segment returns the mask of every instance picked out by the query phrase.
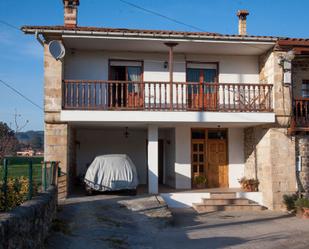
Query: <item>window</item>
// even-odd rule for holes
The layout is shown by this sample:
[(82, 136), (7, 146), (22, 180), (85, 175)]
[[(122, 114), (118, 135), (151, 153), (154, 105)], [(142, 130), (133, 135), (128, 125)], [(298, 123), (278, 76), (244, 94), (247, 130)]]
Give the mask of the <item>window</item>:
[[(123, 61), (111, 60), (110, 63), (110, 80), (128, 81), (132, 81), (137, 82), (142, 80), (142, 63), (137, 61)], [(131, 84), (131, 82), (128, 86), (128, 92), (139, 92), (139, 85), (137, 84)]]
[[(187, 66), (187, 82), (191, 82), (203, 84), (204, 83), (208, 84), (211, 83), (215, 83), (217, 80), (217, 64), (215, 63), (188, 63)], [(199, 89), (198, 85), (191, 85), (189, 87), (188, 85), (188, 90), (189, 94), (191, 94), (192, 90), (195, 95), (199, 92), (198, 88)], [(201, 92), (207, 93), (211, 93), (214, 91), (213, 87), (203, 87), (203, 91)]]
[(142, 92), (143, 94), (142, 75), (142, 61), (112, 60), (110, 60), (109, 64), (109, 80), (117, 82), (108, 84), (108, 92), (110, 96), (108, 98), (110, 107), (133, 107), (131, 108), (140, 107), (143, 105)]
[(309, 80), (303, 80), (302, 83), (302, 87), (301, 89), (302, 93), (302, 97), (305, 98), (309, 98)]

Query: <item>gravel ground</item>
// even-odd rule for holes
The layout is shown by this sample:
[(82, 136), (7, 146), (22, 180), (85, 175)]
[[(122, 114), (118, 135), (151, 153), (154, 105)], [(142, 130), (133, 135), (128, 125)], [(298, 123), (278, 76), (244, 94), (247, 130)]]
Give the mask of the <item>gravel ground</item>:
[(309, 220), (303, 220), (284, 213), (267, 211), (253, 212), (217, 212), (209, 214), (198, 215), (191, 209), (173, 209), (173, 219), (162, 199), (155, 196), (133, 196), (95, 195), (97, 196), (71, 198), (61, 203), (57, 219), (54, 223), (53, 230), (46, 243), (46, 249), (56, 248), (77, 249), (87, 248), (96, 249), (103, 248), (110, 249), (153, 249), (157, 248), (168, 249), (177, 248), (192, 249), (196, 248), (203, 249), (236, 248), (278, 248), (309, 249)]

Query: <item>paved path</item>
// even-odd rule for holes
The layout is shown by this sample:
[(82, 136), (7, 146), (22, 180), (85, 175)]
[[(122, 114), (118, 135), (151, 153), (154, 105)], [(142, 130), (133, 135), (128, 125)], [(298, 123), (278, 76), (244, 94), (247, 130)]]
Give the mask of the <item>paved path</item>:
[(170, 224), (165, 212), (155, 206), (155, 197), (148, 197), (136, 196), (132, 197), (104, 195), (73, 198), (67, 200), (61, 205), (58, 220), (54, 226), (54, 231), (49, 238), (46, 245), (47, 249), (55, 248), (78, 249), (88, 248), (93, 249), (105, 248), (120, 249), (153, 249), (158, 248), (166, 249), (181, 248), (188, 249), (251, 248), (260, 248), (264, 249), (271, 248), (277, 249), (282, 248), (309, 249), (309, 220), (302, 220), (283, 213), (266, 211), (250, 213), (222, 212), (203, 215), (197, 215), (192, 209), (173, 210), (174, 222)]

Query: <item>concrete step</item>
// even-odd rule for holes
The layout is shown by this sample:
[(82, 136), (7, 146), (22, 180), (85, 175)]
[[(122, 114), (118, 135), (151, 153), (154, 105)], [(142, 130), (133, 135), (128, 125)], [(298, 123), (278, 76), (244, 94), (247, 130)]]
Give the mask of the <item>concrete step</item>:
[(211, 193), (210, 194), (210, 199), (231, 199), (236, 198), (236, 193), (234, 192), (213, 192)]
[(220, 198), (213, 199), (203, 198), (202, 201), (203, 204), (210, 205), (248, 205), (253, 203), (253, 202), (245, 198), (228, 198), (218, 199)]
[(224, 205), (208, 205), (201, 203), (195, 203), (194, 202), (193, 207), (198, 213), (203, 213), (221, 211), (259, 211), (264, 210), (264, 207), (261, 206), (257, 204), (246, 204), (240, 205), (242, 204)]

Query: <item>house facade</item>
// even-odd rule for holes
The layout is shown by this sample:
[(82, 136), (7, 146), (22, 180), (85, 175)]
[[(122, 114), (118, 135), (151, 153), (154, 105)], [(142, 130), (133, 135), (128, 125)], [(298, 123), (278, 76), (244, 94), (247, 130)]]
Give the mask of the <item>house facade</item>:
[[(161, 184), (177, 189), (194, 189), (194, 177), (201, 175), (206, 176), (208, 188), (239, 188), (239, 179), (243, 177), (259, 179), (264, 205), (271, 209), (280, 209), (282, 205), (282, 195), (297, 191), (297, 178), (308, 192), (308, 156), (309, 140), (307, 132), (308, 122), (308, 98), (309, 61), (306, 56), (308, 41), (301, 39), (296, 40), (285, 38), (246, 35), (246, 11), (238, 11), (239, 35), (223, 35), (215, 33), (82, 27), (77, 25), (78, 0), (64, 0), (64, 26), (23, 26), (22, 31), (27, 34), (34, 34), (44, 47), (45, 161), (60, 161), (64, 179), (59, 187), (60, 196), (65, 197), (74, 187), (74, 180), (83, 174), (95, 156), (105, 154), (128, 154), (137, 167), (140, 183), (147, 185), (149, 193), (158, 193)], [(50, 43), (57, 40), (65, 47), (65, 56), (57, 60), (50, 53)], [(297, 173), (296, 166), (302, 165)]]

